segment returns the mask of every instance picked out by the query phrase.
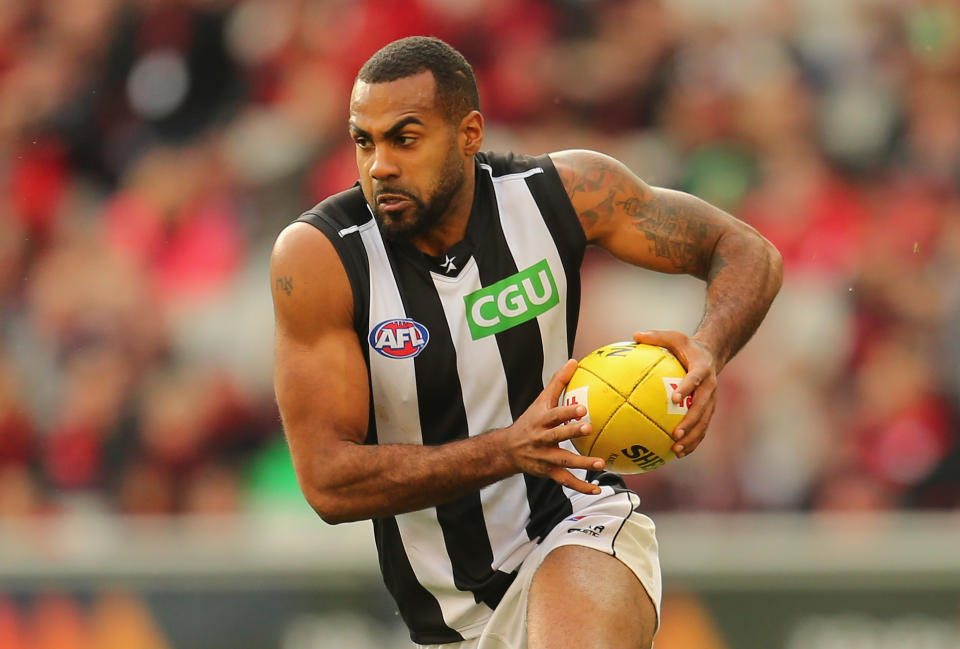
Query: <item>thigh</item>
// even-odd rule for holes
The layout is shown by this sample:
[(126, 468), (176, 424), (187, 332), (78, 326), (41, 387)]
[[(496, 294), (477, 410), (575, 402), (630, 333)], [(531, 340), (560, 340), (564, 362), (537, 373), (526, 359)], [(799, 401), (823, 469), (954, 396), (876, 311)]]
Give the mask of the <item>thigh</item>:
[(598, 649), (649, 649), (657, 626), (657, 610), (646, 590), (632, 570), (617, 558), (592, 548), (579, 545), (561, 545), (549, 553), (534, 575), (528, 596), (527, 625), (529, 649), (550, 649), (558, 647), (590, 647)]

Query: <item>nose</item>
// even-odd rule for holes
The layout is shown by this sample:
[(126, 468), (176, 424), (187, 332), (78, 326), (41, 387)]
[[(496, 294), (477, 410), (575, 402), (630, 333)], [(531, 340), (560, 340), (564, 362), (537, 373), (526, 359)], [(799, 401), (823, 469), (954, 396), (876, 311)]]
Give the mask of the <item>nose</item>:
[(387, 146), (380, 146), (375, 149), (372, 155), (372, 159), (369, 173), (372, 178), (378, 180), (384, 180), (394, 178), (400, 175), (400, 169)]

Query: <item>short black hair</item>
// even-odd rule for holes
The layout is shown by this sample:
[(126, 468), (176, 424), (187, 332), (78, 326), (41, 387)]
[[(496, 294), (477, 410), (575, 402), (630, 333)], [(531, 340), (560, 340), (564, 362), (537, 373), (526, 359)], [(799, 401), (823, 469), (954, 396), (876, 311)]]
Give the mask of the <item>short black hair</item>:
[(414, 36), (393, 41), (375, 53), (360, 69), (357, 79), (366, 83), (384, 83), (412, 76), (430, 70), (436, 82), (436, 104), (449, 121), (457, 123), (472, 110), (479, 110), (479, 95), (473, 70), (462, 54), (445, 42), (435, 37)]

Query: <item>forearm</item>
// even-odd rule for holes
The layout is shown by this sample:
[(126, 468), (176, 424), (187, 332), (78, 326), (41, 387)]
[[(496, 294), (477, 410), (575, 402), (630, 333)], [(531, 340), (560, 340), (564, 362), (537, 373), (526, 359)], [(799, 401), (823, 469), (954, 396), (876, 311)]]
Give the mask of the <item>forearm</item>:
[(457, 499), (516, 472), (503, 450), (500, 438), (507, 431), (497, 430), (482, 435), (437, 446), (399, 445), (366, 445), (344, 442), (329, 456), (317, 459), (301, 478), (301, 485), (309, 503), (327, 522), (335, 523), (387, 516), (421, 509)]
[(782, 279), (782, 259), (775, 247), (749, 227), (727, 233), (720, 237), (713, 252), (707, 278), (707, 288), (704, 315), (693, 337), (712, 351), (718, 372), (736, 354), (755, 332), (768, 310), (781, 285)]

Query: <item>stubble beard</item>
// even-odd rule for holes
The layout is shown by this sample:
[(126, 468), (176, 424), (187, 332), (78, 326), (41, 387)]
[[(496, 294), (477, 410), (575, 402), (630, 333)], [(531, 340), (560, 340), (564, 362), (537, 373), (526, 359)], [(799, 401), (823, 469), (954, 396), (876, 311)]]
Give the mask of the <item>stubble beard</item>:
[(443, 220), (454, 198), (465, 182), (464, 162), (454, 148), (447, 157), (429, 202), (424, 202), (421, 198), (403, 190), (383, 187), (376, 193), (389, 193), (402, 195), (411, 201), (412, 207), (407, 210), (408, 214), (392, 215), (386, 214), (374, 200), (373, 211), (384, 235), (390, 239), (409, 239), (425, 233)]

